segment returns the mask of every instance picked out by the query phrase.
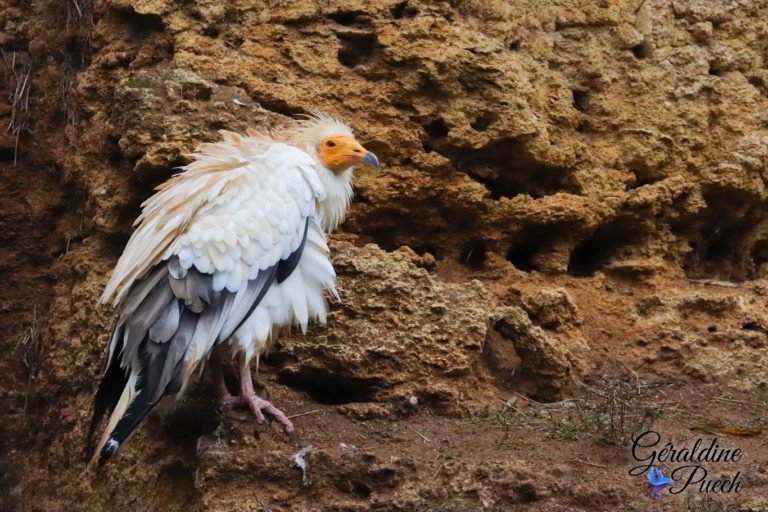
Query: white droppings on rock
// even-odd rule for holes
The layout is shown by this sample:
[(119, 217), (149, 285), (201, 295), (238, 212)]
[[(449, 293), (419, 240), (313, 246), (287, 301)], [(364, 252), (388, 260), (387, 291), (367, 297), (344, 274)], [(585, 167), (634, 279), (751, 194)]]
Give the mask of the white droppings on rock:
[(312, 445), (307, 445), (298, 452), (294, 454), (293, 459), (295, 463), (302, 471), (302, 482), (305, 487), (311, 484), (308, 471), (309, 471), (309, 465), (305, 457), (312, 449)]

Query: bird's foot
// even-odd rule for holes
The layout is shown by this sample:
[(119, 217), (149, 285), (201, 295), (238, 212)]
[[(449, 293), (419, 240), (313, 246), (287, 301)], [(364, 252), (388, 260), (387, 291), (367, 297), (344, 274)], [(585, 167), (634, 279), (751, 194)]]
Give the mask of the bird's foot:
[(273, 416), (283, 427), (287, 433), (293, 432), (294, 428), (292, 423), (283, 412), (268, 401), (261, 398), (254, 394), (247, 394), (244, 399), (247, 403), (249, 408), (256, 418), (257, 422), (260, 424), (264, 423), (265, 419), (262, 410)]
[(269, 414), (282, 425), (285, 431), (290, 434), (294, 431), (294, 426), (284, 413), (270, 402), (261, 398), (254, 393), (249, 393), (236, 396), (230, 395), (219, 398), (219, 410), (230, 410), (238, 406), (249, 408), (259, 424), (263, 424), (265, 421), (264, 411)]

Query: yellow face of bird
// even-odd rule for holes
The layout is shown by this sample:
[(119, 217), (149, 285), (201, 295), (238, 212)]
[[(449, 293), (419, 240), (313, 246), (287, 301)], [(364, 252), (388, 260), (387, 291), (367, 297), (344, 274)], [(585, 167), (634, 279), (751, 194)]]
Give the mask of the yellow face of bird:
[(364, 166), (377, 170), (379, 169), (379, 161), (375, 154), (365, 149), (357, 142), (353, 136), (345, 135), (333, 135), (325, 138), (316, 148), (320, 160), (326, 168), (337, 174), (351, 167)]

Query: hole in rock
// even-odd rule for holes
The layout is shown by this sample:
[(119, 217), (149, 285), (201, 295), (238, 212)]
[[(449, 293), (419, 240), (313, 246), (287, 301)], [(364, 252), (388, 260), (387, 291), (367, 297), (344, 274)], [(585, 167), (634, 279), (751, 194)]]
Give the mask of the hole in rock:
[(202, 30), (202, 34), (208, 37), (215, 38), (219, 36), (221, 32), (221, 25), (215, 23), (207, 26)]
[(519, 243), (517, 244), (513, 244), (507, 252), (506, 259), (514, 265), (519, 270), (526, 272), (538, 270), (538, 268), (534, 261), (534, 257), (540, 252), (541, 248), (537, 245), (530, 243)]
[(476, 271), (482, 270), (484, 267), (486, 259), (486, 248), (484, 244), (480, 243), (473, 243), (464, 248), (460, 256), (460, 262), (465, 266), (471, 270)]
[(357, 495), (363, 498), (368, 498), (372, 493), (372, 489), (364, 483), (355, 480), (352, 484), (352, 492)]
[(650, 185), (661, 181), (662, 177), (655, 174), (646, 170), (635, 169), (630, 171), (635, 175), (635, 182), (628, 188), (632, 189), (636, 189), (646, 185)]
[(647, 58), (649, 55), (649, 47), (647, 43), (643, 42), (631, 48), (631, 51), (634, 57), (640, 60)]
[(575, 233), (582, 231), (576, 222), (566, 222), (555, 224), (530, 224), (526, 226), (510, 240), (509, 248), (506, 254), (506, 259), (518, 269), (526, 272), (537, 271), (546, 272), (555, 271), (562, 266), (559, 262), (561, 257), (556, 248), (560, 242), (572, 239)]
[(344, 33), (346, 34), (336, 34), (342, 43), (342, 47), (338, 51), (338, 59), (341, 64), (349, 68), (353, 68), (362, 64), (367, 61), (371, 57), (378, 45), (377, 37), (373, 34)]
[(587, 277), (592, 276), (616, 258), (624, 253), (626, 249), (642, 241), (642, 232), (639, 227), (626, 221), (616, 221), (599, 228), (589, 237), (585, 239), (576, 246), (569, 257), (567, 274), (577, 277)]
[(712, 189), (702, 193), (707, 206), (697, 218), (672, 226), (674, 234), (686, 240), (692, 249), (687, 255), (683, 266), (686, 276), (696, 278), (711, 278), (715, 276), (724, 280), (741, 280), (754, 277), (756, 268), (768, 254), (768, 241), (761, 241), (753, 244), (752, 240), (759, 237), (760, 223), (764, 215), (764, 206), (761, 200), (750, 194), (732, 190)]
[(273, 98), (259, 97), (256, 100), (263, 109), (289, 117), (294, 117), (300, 115), (306, 114), (305, 110), (300, 107), (294, 106), (281, 99), (272, 97)]
[(494, 115), (490, 113), (485, 113), (478, 116), (470, 125), (473, 129), (479, 132), (483, 132), (492, 124), (495, 119)]
[(382, 386), (379, 378), (371, 378), (348, 376), (343, 376), (324, 368), (302, 368), (299, 372), (284, 372), (279, 375), (278, 381), (286, 385), (303, 391), (310, 395), (314, 400), (322, 404), (335, 405), (350, 403), (371, 401), (374, 394)]
[(572, 96), (573, 100), (572, 103), (575, 109), (582, 112), (586, 112), (588, 105), (588, 97), (589, 93), (585, 90), (572, 90)]
[(505, 138), (491, 143), (480, 148), (467, 148), (443, 143), (433, 140), (435, 150), (449, 158), (455, 168), (466, 173), (475, 180), (480, 182), (489, 190), (491, 198), (498, 200), (502, 197), (513, 197), (519, 194), (527, 194), (534, 198), (538, 198), (561, 192), (579, 193), (579, 188), (573, 180), (571, 169), (552, 165), (540, 161), (530, 151), (525, 139), (513, 139)]
[(518, 39), (516, 39), (511, 41), (508, 45), (509, 50), (512, 51), (517, 51), (519, 50), (521, 46), (521, 41)]
[[(411, 196), (403, 196), (395, 198), (386, 206), (376, 203), (364, 213), (347, 221), (345, 228), (352, 232), (358, 233), (363, 243), (375, 243), (384, 250), (390, 252), (406, 245), (418, 255), (423, 256), (429, 261), (429, 254), (437, 261), (449, 257), (457, 262), (462, 249), (471, 242), (477, 241), (477, 235), (471, 237), (471, 233), (477, 233), (480, 228), (482, 212), (478, 209), (458, 206), (447, 198), (435, 198), (425, 202), (422, 192)], [(448, 250), (453, 247), (453, 251)]]
[(758, 240), (753, 247), (751, 253), (751, 257), (755, 265), (760, 265), (764, 263), (768, 262), (768, 240)]
[(340, 25), (349, 26), (353, 25), (363, 20), (364, 13), (357, 11), (340, 11), (333, 13), (329, 14), (328, 17)]
[(409, 5), (408, 1), (404, 1), (395, 5), (390, 12), (393, 19), (411, 18), (416, 16), (418, 9), (414, 7)]
[(763, 95), (768, 95), (768, 85), (765, 80), (761, 77), (757, 76), (750, 76), (747, 81), (754, 87)]
[(449, 132), (449, 128), (441, 118), (438, 118), (428, 123), (424, 128), (428, 136), (433, 139), (442, 139), (446, 138)]
[(160, 33), (166, 29), (161, 16), (154, 14), (141, 14), (130, 8), (118, 9), (118, 14), (123, 22), (129, 27), (128, 31), (126, 35), (128, 40), (134, 41), (139, 41), (154, 33)]

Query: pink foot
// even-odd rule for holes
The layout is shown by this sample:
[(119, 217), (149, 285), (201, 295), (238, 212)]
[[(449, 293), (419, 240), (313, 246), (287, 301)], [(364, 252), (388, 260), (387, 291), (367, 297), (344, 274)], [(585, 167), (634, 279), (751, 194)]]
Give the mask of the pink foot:
[(286, 432), (290, 434), (294, 431), (294, 426), (284, 413), (268, 401), (261, 398), (254, 393), (251, 393), (237, 396), (229, 395), (219, 398), (219, 410), (230, 410), (238, 406), (249, 408), (259, 424), (262, 424), (266, 421), (262, 410), (274, 417), (283, 427)]
[(285, 431), (289, 434), (293, 432), (294, 428), (292, 423), (283, 412), (268, 401), (261, 398), (254, 394), (245, 396), (245, 399), (251, 411), (256, 418), (258, 423), (261, 424), (265, 421), (262, 410), (273, 416), (283, 427)]

